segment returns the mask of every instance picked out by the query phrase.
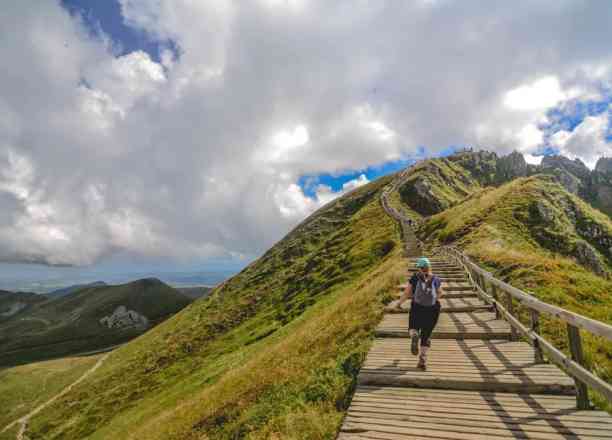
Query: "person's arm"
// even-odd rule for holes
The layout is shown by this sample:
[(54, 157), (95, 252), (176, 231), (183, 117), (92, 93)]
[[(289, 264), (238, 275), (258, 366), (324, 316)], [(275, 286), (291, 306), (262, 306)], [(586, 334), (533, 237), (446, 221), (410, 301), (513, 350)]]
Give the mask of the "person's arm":
[(392, 301), (387, 307), (387, 309), (392, 310), (401, 310), (401, 306), (404, 302), (412, 297), (412, 285), (409, 281), (408, 283), (399, 299), (397, 300)]
[(403, 303), (408, 300), (412, 298), (412, 291), (413, 287), (411, 283), (409, 281), (405, 288), (403, 293), (400, 297), (396, 305), (397, 308), (400, 308)]
[(442, 287), (442, 282), (440, 278), (438, 278), (439, 280), (439, 286), (437, 290), (438, 294), (438, 298), (436, 299), (441, 299), (445, 293)]

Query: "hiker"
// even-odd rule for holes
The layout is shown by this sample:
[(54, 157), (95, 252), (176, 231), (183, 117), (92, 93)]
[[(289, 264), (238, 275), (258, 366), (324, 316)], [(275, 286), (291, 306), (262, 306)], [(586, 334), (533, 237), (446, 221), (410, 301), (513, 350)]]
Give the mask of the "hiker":
[[(412, 275), (404, 292), (394, 306), (397, 311), (406, 300), (411, 299), (411, 306), (409, 316), (409, 333), (411, 340), (411, 351), (413, 355), (419, 355), (417, 367), (425, 371), (426, 369), (427, 353), (430, 347), (430, 338), (434, 328), (438, 321), (440, 310), (440, 304), (439, 300), (443, 294), (440, 278), (432, 273), (430, 260), (425, 257), (420, 257), (416, 263), (417, 271)], [(420, 340), (420, 351), (419, 348), (419, 338)]]

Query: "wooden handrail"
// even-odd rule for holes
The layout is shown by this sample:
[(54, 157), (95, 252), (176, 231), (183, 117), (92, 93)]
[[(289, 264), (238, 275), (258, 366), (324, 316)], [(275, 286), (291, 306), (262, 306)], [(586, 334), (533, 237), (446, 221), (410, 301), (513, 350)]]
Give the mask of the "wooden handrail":
[(468, 267), (478, 274), (482, 276), (489, 282), (513, 297), (528, 308), (536, 311), (554, 316), (570, 325), (586, 330), (595, 335), (600, 336), (608, 340), (612, 341), (612, 326), (604, 323), (575, 313), (559, 307), (544, 302), (537, 299), (531, 295), (496, 278), (489, 272), (484, 270), (474, 263), (465, 255), (453, 247), (446, 247), (449, 249), (465, 262)]
[[(453, 256), (465, 269), (471, 282), (479, 295), (486, 302), (495, 306), (496, 312), (510, 324), (514, 334), (518, 331), (535, 349), (536, 362), (542, 362), (542, 351), (546, 354), (551, 361), (565, 369), (575, 379), (577, 392), (576, 400), (578, 409), (586, 409), (590, 408), (587, 390), (587, 386), (603, 395), (607, 400), (612, 402), (612, 386), (585, 368), (579, 328), (587, 330), (594, 334), (612, 340), (612, 326), (543, 302), (520, 290), (496, 278), (489, 272), (482, 269), (456, 248), (449, 246), (444, 246), (439, 249)], [(567, 323), (571, 359), (538, 334), (539, 329), (538, 318), (540, 312), (547, 313)], [(531, 313), (531, 329), (524, 326), (513, 313), (511, 302), (512, 297), (516, 299), (522, 304), (529, 308)], [(508, 307), (502, 303), (498, 297), (498, 288), (508, 295)], [(486, 290), (485, 278), (490, 284), (492, 292), (490, 295)]]
[[(576, 400), (578, 409), (590, 408), (587, 390), (587, 386), (603, 395), (607, 400), (612, 402), (612, 386), (585, 368), (580, 335), (580, 328), (612, 342), (612, 326), (538, 300), (531, 295), (496, 278), (489, 272), (481, 268), (455, 247), (449, 246), (441, 246), (436, 249), (435, 253), (445, 252), (455, 258), (466, 271), (468, 278), (478, 294), (485, 302), (495, 307), (496, 317), (505, 319), (510, 325), (513, 340), (520, 334), (534, 347), (535, 363), (543, 362), (543, 352), (547, 355), (548, 359), (566, 370), (575, 379), (577, 392)], [(567, 323), (571, 359), (539, 334), (539, 313), (547, 313)], [(408, 220), (398, 211), (389, 205), (387, 198), (388, 193), (396, 189), (405, 175), (401, 175), (395, 180), (381, 193), (381, 204), (387, 213), (404, 227)], [(514, 314), (512, 300), (514, 298), (530, 310), (530, 325), (526, 328)], [(488, 282), (492, 293), (487, 293), (487, 282)], [(504, 295), (507, 300), (507, 304), (502, 304)], [(422, 242), (417, 238), (420, 247), (424, 246)]]

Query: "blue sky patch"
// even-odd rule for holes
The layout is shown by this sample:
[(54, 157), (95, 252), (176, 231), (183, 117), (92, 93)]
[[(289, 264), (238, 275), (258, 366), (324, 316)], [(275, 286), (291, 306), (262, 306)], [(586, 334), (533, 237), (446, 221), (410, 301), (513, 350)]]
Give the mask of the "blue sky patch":
[[(300, 177), (297, 183), (302, 189), (305, 195), (312, 198), (316, 198), (316, 188), (320, 185), (325, 185), (330, 187), (333, 192), (341, 191), (345, 183), (358, 178), (363, 174), (371, 181), (383, 176), (397, 172), (411, 165), (420, 158), (429, 157), (424, 147), (420, 146), (417, 150), (417, 154), (413, 157), (392, 161), (358, 170), (353, 170), (338, 174), (323, 173), (314, 175), (305, 175)], [(447, 156), (462, 148), (462, 146), (449, 146), (436, 155), (442, 157)]]
[(154, 61), (159, 62), (161, 52), (165, 49), (170, 49), (177, 59), (180, 53), (179, 48), (174, 41), (170, 40), (159, 41), (154, 39), (144, 31), (127, 26), (124, 22), (119, 2), (115, 0), (61, 0), (61, 5), (72, 15), (80, 15), (92, 35), (96, 36), (102, 31), (111, 38), (118, 57), (139, 50), (146, 52)]

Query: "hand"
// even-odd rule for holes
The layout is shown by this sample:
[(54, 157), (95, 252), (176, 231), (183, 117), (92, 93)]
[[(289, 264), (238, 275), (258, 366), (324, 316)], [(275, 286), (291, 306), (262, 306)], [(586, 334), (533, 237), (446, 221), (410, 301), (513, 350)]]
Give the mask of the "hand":
[(396, 310), (400, 309), (399, 304), (399, 300), (395, 300), (391, 302), (384, 308), (387, 310)]

